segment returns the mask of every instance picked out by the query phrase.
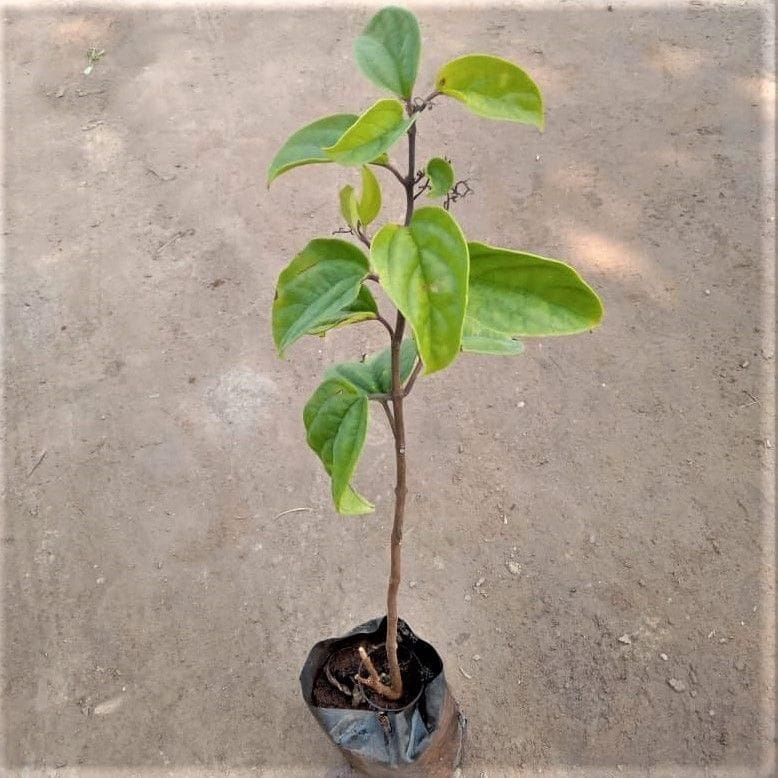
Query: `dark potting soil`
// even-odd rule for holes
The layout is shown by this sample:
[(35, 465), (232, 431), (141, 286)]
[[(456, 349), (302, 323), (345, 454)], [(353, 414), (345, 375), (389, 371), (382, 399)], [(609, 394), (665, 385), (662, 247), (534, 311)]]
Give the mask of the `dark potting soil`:
[[(431, 678), (433, 674), (421, 666), (417, 658), (401, 645), (398, 648), (398, 656), (403, 682), (403, 695), (396, 701), (389, 700), (356, 682), (353, 677), (360, 671), (361, 661), (358, 651), (359, 645), (364, 645), (379, 674), (388, 673), (388, 664), (384, 645), (377, 646), (356, 642), (336, 650), (319, 672), (314, 682), (312, 694), (313, 703), (320, 708), (343, 708), (357, 710), (373, 710), (377, 707), (388, 710), (395, 710), (403, 708), (414, 700), (422, 689), (423, 684)], [(348, 696), (327, 678), (327, 667), (330, 675), (340, 686), (349, 691)], [(373, 705), (365, 699), (369, 698)]]

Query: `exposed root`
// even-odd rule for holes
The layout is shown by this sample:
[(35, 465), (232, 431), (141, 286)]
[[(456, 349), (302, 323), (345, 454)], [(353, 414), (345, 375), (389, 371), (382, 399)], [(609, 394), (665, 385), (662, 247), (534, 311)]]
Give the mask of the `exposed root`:
[(354, 679), (364, 686), (371, 689), (382, 696), (386, 699), (394, 701), (399, 699), (402, 693), (402, 689), (394, 689), (383, 682), (364, 647), (360, 645), (359, 650), (359, 654), (368, 673), (367, 677), (357, 674)]

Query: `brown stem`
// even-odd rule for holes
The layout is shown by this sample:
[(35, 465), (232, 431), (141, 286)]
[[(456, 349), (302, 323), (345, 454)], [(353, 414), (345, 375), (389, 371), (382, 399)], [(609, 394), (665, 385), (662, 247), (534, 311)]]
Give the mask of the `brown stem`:
[[(400, 354), (405, 325), (405, 317), (398, 310), (391, 345), (392, 390), (392, 405), (394, 421), (395, 454), (396, 466), (395, 506), (390, 548), (390, 574), (387, 593), (386, 649), (389, 669), (391, 692), (389, 699), (398, 699), (402, 695), (403, 685), (397, 654), (398, 595), (401, 578), (401, 553), (405, 505), (407, 492), (404, 411), (404, 392), (401, 376)], [(406, 197), (405, 226), (409, 225), (413, 214), (414, 204), (414, 181), (416, 141), (416, 124), (408, 129), (408, 175), (405, 181)]]

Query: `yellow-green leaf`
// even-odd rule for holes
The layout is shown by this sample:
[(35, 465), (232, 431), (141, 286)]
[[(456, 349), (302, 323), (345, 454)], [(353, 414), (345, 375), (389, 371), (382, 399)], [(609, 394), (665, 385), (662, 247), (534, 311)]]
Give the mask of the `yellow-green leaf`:
[(335, 142), (323, 150), (329, 158), (343, 165), (361, 165), (372, 161), (388, 150), (408, 129), (415, 122), (418, 113), (406, 118), (402, 103), (392, 97), (378, 101), (364, 112)]
[(445, 368), (456, 358), (460, 350), (467, 295), (469, 259), (467, 245), (459, 225), (449, 213), (439, 207), (424, 207), (415, 212), (409, 226), (385, 225), (374, 237), (371, 248), (371, 260), (384, 290), (412, 327), (426, 374)]
[(349, 227), (355, 228), (359, 220), (358, 211), (358, 206), (356, 197), (353, 186), (347, 185), (342, 188), (339, 193), (339, 197), (341, 214), (345, 220)]
[(366, 226), (373, 222), (380, 212), (382, 204), (382, 199), (380, 185), (376, 177), (368, 167), (364, 166), (361, 168), (362, 186), (362, 192), (357, 207), (359, 219), (362, 224)]
[(406, 100), (410, 99), (417, 74), (421, 47), (421, 38), (418, 23), (414, 15), (405, 9), (390, 6), (379, 11), (369, 22), (362, 35), (356, 40), (354, 48), (356, 61), (360, 69), (372, 82)]
[(332, 497), (337, 511), (342, 514), (351, 515), (370, 513), (373, 509), (373, 505), (356, 492), (350, 483), (359, 460), (365, 439), (369, 412), (367, 395), (343, 379), (327, 379), (317, 389), (304, 408), (303, 418), (307, 434), (307, 442), (320, 459), (326, 471), (331, 477)]
[(489, 118), (513, 121), (534, 125), (542, 130), (544, 125), (543, 102), (541, 92), (531, 77), (515, 64), (501, 58), (489, 55), (467, 55), (451, 61), (440, 69), (436, 82), (436, 89), (443, 94), (457, 99), (475, 114)]
[(469, 242), (470, 262), (469, 293), (464, 333), (478, 335), (487, 332), (500, 333), (507, 337), (531, 337), (573, 334), (591, 329), (599, 324), (603, 315), (602, 303), (596, 294), (574, 269), (563, 262), (509, 249), (499, 248), (476, 242)]
[(330, 146), (337, 141), (348, 128), (357, 120), (357, 116), (353, 114), (337, 114), (320, 119), (300, 129), (289, 138), (275, 156), (269, 166), (267, 176), (267, 186), (280, 175), (285, 172), (299, 166), (316, 163), (329, 163), (333, 160), (324, 152), (323, 148)]

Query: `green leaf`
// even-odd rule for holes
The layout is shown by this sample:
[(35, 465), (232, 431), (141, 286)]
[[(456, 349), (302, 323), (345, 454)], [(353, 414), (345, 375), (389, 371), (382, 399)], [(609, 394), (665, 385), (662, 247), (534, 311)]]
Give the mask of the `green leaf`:
[[(340, 378), (349, 382), (362, 391), (369, 395), (378, 394), (389, 394), (392, 390), (391, 361), (391, 348), (386, 349), (362, 362), (353, 362), (339, 363), (331, 366), (326, 373), (326, 378)], [(415, 343), (412, 338), (407, 338), (401, 343), (400, 360), (400, 376), (403, 383), (409, 378), (414, 366), (417, 354)]]
[(469, 294), (464, 332), (477, 335), (485, 330), (516, 337), (552, 336), (578, 333), (595, 327), (601, 321), (603, 314), (602, 303), (594, 291), (585, 283), (574, 269), (565, 263), (531, 254), (469, 242), (470, 261)]
[(355, 42), (354, 50), (357, 63), (360, 69), (372, 82), (406, 100), (410, 100), (417, 74), (421, 47), (421, 37), (418, 23), (414, 15), (405, 9), (394, 7), (386, 7), (377, 13), (368, 24), (363, 33)]
[(464, 324), (462, 343), (462, 351), (467, 352), (494, 355), (517, 355), (522, 353), (524, 348), (521, 342), (501, 333), (478, 326), (476, 322), (466, 316)]
[(369, 272), (369, 263), (362, 251), (354, 245), (338, 239), (314, 239), (290, 263), (280, 274), (272, 310), (272, 327), (275, 344), (281, 357), (288, 347), (303, 335), (338, 316), (342, 310), (353, 303), (358, 296), (361, 284)]
[(382, 203), (381, 189), (378, 181), (376, 177), (368, 167), (364, 166), (361, 168), (362, 182), (362, 192), (357, 208), (360, 222), (365, 226), (369, 225), (378, 215), (381, 209)]
[(280, 149), (270, 164), (267, 175), (267, 186), (280, 175), (285, 172), (299, 166), (316, 163), (329, 163), (333, 160), (324, 152), (323, 148), (330, 146), (337, 141), (348, 128), (357, 120), (357, 116), (352, 114), (336, 114), (318, 120), (304, 127), (293, 134)]
[(332, 496), (337, 511), (342, 514), (351, 515), (369, 513), (374, 506), (358, 494), (350, 484), (365, 441), (368, 417), (368, 400), (365, 394), (346, 381), (338, 379), (327, 379), (319, 386), (304, 408), (303, 417), (307, 435), (307, 442), (320, 459), (332, 482)]
[(456, 358), (460, 350), (467, 295), (469, 262), (467, 245), (458, 224), (450, 214), (438, 207), (424, 207), (415, 212), (409, 226), (385, 225), (373, 239), (371, 250), (372, 263), (388, 296), (410, 323), (427, 374), (444, 368)]
[(454, 183), (454, 171), (450, 164), (445, 160), (438, 157), (434, 157), (427, 162), (426, 170), (426, 174), (429, 179), (431, 186), (428, 197), (443, 197), (452, 187)]
[(533, 125), (543, 130), (544, 119), (542, 95), (538, 87), (528, 74), (509, 61), (489, 55), (467, 55), (451, 61), (440, 69), (436, 82), (436, 89), (441, 93), (457, 99), (475, 114), (489, 118), (514, 121)]
[(345, 307), (330, 319), (308, 330), (308, 334), (323, 336), (328, 330), (367, 320), (376, 319), (378, 311), (377, 304), (370, 290), (363, 284), (360, 288), (357, 298), (349, 305)]
[(353, 186), (347, 185), (340, 190), (339, 196), (341, 213), (349, 227), (355, 228), (359, 220), (358, 211), (358, 206), (356, 197)]
[(389, 149), (408, 129), (415, 122), (418, 113), (406, 118), (402, 104), (394, 98), (381, 99), (369, 108), (331, 145), (324, 149), (329, 158), (343, 165), (361, 165), (374, 160)]

